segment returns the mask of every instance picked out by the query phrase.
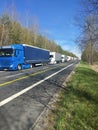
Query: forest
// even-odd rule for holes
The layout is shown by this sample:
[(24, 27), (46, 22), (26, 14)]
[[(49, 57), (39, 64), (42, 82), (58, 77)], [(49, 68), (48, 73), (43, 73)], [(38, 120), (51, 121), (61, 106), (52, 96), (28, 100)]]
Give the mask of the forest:
[(64, 50), (63, 49), (60, 45), (56, 45), (58, 44), (53, 40), (51, 40), (45, 36), (44, 36), (40, 33), (38, 24), (37, 23), (29, 25), (29, 27), (27, 27), (23, 26), (21, 22), (19, 22), (19, 21), (16, 17), (15, 15), (14, 17), (9, 14), (11, 13), (7, 13), (6, 10), (2, 15), (1, 13), (0, 20), (0, 46), (4, 45), (15, 44), (19, 44), (19, 43), (31, 45), (46, 49), (50, 50), (52, 52), (57, 52), (67, 55), (76, 57), (74, 53)]

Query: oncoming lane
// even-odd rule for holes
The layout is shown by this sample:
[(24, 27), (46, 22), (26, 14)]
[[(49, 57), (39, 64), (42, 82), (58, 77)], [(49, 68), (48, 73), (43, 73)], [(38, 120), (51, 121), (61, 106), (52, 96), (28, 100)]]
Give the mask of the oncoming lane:
[(60, 65), (49, 68), (38, 71), (38, 70), (32, 73), (32, 69), (28, 74), (26, 70), (26, 73), (23, 73), (23, 76), (17, 78), (13, 77), (15, 78), (11, 80), (8, 79), (7, 81), (0, 84), (0, 101), (1, 101), (6, 98), (10, 97), (11, 95), (15, 95), (14, 94), (19, 92), (20, 91), (21, 91), (29, 86), (30, 86), (35, 83), (36, 83), (41, 80), (42, 80), (46, 77), (54, 73), (63, 67), (67, 65), (62, 64)]
[(59, 65), (57, 65), (42, 67), (44, 66), (31, 69), (28, 69), (20, 71), (6, 71), (5, 73), (5, 71), (0, 74), (0, 87), (6, 85), (20, 80), (25, 79), (31, 76), (36, 76), (34, 75), (40, 74), (46, 72), (55, 68), (58, 68), (60, 66), (66, 66), (63, 64)]

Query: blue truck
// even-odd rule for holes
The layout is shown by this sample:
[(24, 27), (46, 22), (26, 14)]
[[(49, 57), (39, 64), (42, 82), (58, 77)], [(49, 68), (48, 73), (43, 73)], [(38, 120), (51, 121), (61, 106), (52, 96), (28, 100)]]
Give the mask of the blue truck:
[(24, 44), (10, 44), (12, 45), (4, 46), (0, 46), (0, 70), (19, 70), (27, 68), (31, 68), (37, 64), (48, 64), (49, 62), (50, 51), (45, 49), (39, 48), (37, 47)]

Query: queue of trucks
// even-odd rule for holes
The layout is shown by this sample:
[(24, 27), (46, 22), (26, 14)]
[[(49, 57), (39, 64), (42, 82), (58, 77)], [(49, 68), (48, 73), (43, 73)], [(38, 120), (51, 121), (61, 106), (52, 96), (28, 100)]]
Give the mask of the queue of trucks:
[(51, 52), (48, 50), (37, 47), (24, 44), (14, 44), (6, 46), (1, 46), (0, 49), (0, 70), (20, 70), (28, 68), (31, 68), (38, 64), (46, 65), (47, 64), (51, 64), (62, 63), (70, 60), (74, 57), (67, 56), (63, 54), (63, 55), (59, 53), (55, 52)]

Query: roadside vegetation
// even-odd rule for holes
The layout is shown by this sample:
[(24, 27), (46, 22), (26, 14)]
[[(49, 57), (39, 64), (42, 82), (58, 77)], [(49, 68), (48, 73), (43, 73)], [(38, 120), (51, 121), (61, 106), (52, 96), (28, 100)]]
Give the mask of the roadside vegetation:
[[(81, 62), (75, 70), (75, 72), (67, 83), (66, 88), (67, 86), (67, 91), (62, 90), (62, 91), (58, 100), (55, 105), (55, 107), (50, 116), (49, 122), (53, 124), (54, 124), (54, 126), (53, 130), (55, 129), (56, 130), (98, 130), (98, 72), (95, 71), (90, 68), (89, 65), (85, 64), (86, 63)], [(52, 128), (50, 129), (52, 130)]]

